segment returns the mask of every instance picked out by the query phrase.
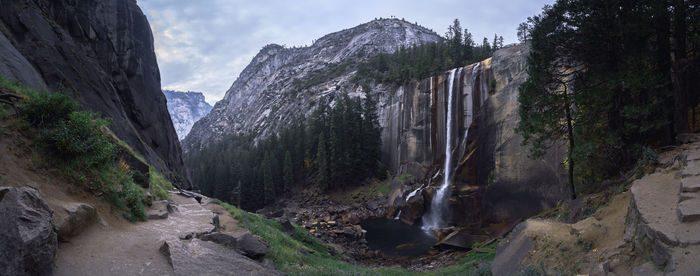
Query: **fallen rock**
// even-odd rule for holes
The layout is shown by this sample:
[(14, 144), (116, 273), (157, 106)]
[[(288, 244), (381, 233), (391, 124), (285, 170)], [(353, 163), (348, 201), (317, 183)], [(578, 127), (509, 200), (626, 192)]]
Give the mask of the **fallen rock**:
[(236, 238), (230, 235), (224, 233), (218, 232), (215, 232), (211, 233), (205, 234), (201, 236), (201, 240), (206, 241), (210, 241), (231, 248), (236, 249), (237, 247), (238, 242)]
[(26, 187), (20, 188), (0, 187), (0, 275), (49, 275), (52, 271), (57, 248), (57, 235), (54, 229), (53, 212), (40, 196), (36, 190)]
[(166, 219), (168, 216), (169, 212), (169, 208), (168, 207), (169, 203), (166, 199), (161, 201), (154, 201), (151, 206), (147, 211), (148, 220), (149, 219)]
[(460, 249), (469, 250), (475, 242), (479, 242), (488, 239), (488, 236), (480, 235), (473, 235), (469, 233), (465, 230), (457, 230), (449, 234), (442, 240), (435, 245), (441, 247), (453, 248)]
[(283, 273), (267, 267), (240, 254), (234, 250), (216, 244), (212, 242), (195, 239), (184, 241), (175, 239), (165, 241), (160, 250), (167, 258), (174, 271), (174, 275), (279, 275), (283, 275)]
[(55, 224), (57, 229), (58, 239), (62, 241), (67, 241), (71, 238), (79, 234), (88, 227), (96, 220), (97, 214), (95, 208), (90, 205), (82, 203), (71, 203), (63, 206), (59, 211), (54, 214), (55, 220)]
[(268, 243), (261, 239), (249, 233), (246, 233), (237, 239), (237, 244), (236, 248), (241, 251), (244, 255), (249, 257), (253, 259), (258, 259), (269, 253), (269, 247)]

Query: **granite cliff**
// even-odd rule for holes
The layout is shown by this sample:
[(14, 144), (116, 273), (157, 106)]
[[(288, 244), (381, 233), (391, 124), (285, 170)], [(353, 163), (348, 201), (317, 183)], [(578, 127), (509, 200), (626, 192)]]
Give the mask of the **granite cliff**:
[(0, 7), (0, 74), (38, 90), (60, 91), (73, 97), (85, 107), (113, 120), (110, 127), (116, 135), (145, 157), (147, 161), (183, 188), (189, 188), (190, 184), (184, 168), (180, 146), (165, 104), (166, 100), (160, 89), (160, 75), (153, 47), (153, 37), (147, 20), (134, 0), (82, 1), (57, 1), (1, 0)]
[(253, 59), (234, 82), (221, 101), (217, 102), (211, 112), (194, 125), (191, 132), (182, 142), (184, 151), (198, 149), (227, 135), (253, 133), (263, 138), (300, 115), (310, 115), (317, 105), (331, 103), (335, 95), (340, 93), (361, 94), (363, 89), (349, 80), (355, 75), (356, 64), (379, 53), (393, 52), (401, 47), (408, 47), (412, 45), (437, 41), (443, 39), (432, 31), (420, 26), (398, 19), (379, 19), (348, 29), (327, 35), (317, 40), (311, 46), (299, 48), (287, 48), (273, 44), (265, 46)]
[(185, 92), (166, 90), (162, 90), (167, 100), (167, 107), (177, 134), (180, 140), (184, 139), (191, 129), (195, 122), (208, 114), (213, 107), (207, 103), (203, 94), (199, 92), (193, 92), (191, 91)]

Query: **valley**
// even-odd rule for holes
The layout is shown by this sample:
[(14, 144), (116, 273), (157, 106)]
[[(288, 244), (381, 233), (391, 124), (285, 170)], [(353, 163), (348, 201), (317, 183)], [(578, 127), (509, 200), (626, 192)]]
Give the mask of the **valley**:
[[(425, 26), (393, 15), (368, 19), (352, 12), (367, 6), (389, 13), (412, 8), (335, 3), (311, 7), (304, 3), (278, 14), (287, 4), (266, 7), (267, 16), (252, 4), (197, 6), (181, 1), (164, 2), (117, 0), (80, 1), (0, 0), (0, 197), (0, 275), (700, 275), (700, 123), (696, 119), (700, 108), (700, 7), (692, 1), (550, 1), (537, 13), (525, 12), (533, 3), (512, 2), (513, 10), (486, 2), (477, 16), (460, 4), (423, 6)], [(330, 32), (308, 18), (323, 20), (330, 26), (353, 17), (353, 24)], [(347, 9), (347, 14), (332, 18), (318, 10), (331, 7)], [(476, 38), (507, 26), (515, 33)], [(434, 31), (435, 22), (449, 22), (444, 34)], [(311, 35), (311, 44), (297, 44)], [(427, 15), (438, 10), (441, 18)]]

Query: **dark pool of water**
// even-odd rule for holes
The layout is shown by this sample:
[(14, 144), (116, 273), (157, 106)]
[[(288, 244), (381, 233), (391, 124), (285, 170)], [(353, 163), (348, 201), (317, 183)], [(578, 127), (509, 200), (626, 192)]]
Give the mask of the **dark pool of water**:
[(417, 256), (426, 252), (438, 241), (431, 235), (422, 230), (420, 226), (414, 226), (403, 223), (398, 220), (394, 220), (381, 218), (366, 219), (361, 223), (361, 227), (367, 231), (365, 238), (368, 243), (368, 247), (373, 250), (379, 250), (385, 254), (397, 256)]

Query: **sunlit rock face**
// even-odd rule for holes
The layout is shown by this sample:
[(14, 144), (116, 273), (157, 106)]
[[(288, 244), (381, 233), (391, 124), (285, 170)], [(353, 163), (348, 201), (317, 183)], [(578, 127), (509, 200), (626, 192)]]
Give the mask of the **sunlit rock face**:
[(166, 103), (160, 87), (160, 75), (156, 59), (150, 25), (135, 1), (130, 0), (77, 1), (41, 0), (1, 1), (0, 17), (0, 72), (7, 77), (21, 82), (33, 88), (65, 93), (79, 101), (83, 107), (111, 118), (110, 128), (118, 137), (144, 156), (147, 161), (181, 188), (189, 188), (190, 184), (184, 168), (180, 145), (166, 108)]
[[(182, 142), (185, 151), (200, 148), (231, 134), (254, 134), (259, 137), (264, 137), (279, 130), (293, 120), (303, 115), (308, 117), (318, 106), (332, 104), (336, 95), (347, 92), (352, 96), (364, 95), (362, 86), (349, 80), (355, 75), (354, 63), (360, 62), (378, 54), (393, 52), (400, 48), (422, 43), (434, 42), (441, 39), (436, 33), (423, 27), (398, 19), (380, 19), (363, 24), (356, 27), (329, 34), (315, 41), (311, 46), (289, 48), (273, 44), (265, 46), (253, 59), (234, 82), (221, 101), (217, 102), (210, 113), (194, 125), (191, 132)], [(369, 84), (370, 92), (380, 94), (390, 88)]]
[(166, 90), (162, 90), (167, 100), (167, 106), (170, 116), (179, 139), (184, 139), (191, 129), (195, 122), (208, 114), (213, 107), (207, 103), (203, 94), (199, 92), (185, 92)]

